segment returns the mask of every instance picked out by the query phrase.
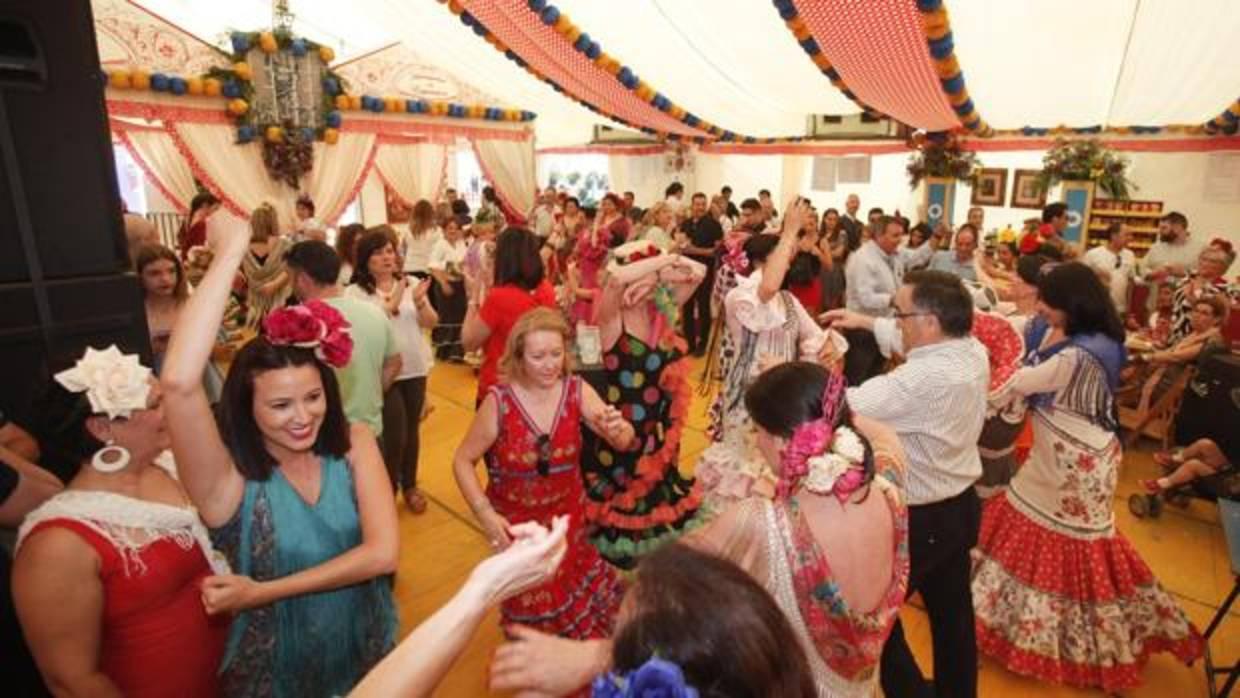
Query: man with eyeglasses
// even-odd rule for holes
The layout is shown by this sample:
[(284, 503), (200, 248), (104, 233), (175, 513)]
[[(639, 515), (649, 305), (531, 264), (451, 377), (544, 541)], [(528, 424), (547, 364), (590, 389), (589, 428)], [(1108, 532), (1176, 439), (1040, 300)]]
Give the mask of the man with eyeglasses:
[(985, 418), (989, 368), (986, 349), (972, 336), (973, 306), (971, 296), (959, 278), (943, 271), (910, 271), (894, 296), (892, 316), (876, 318), (850, 310), (832, 310), (821, 317), (830, 327), (873, 333), (882, 354), (903, 353), (907, 361), (888, 373), (847, 389), (848, 406), (856, 413), (879, 421), (896, 430), (906, 453), (906, 499), (909, 506), (910, 575), (908, 593), (920, 592), (930, 619), (933, 653), (933, 682), (922, 677), (898, 619), (884, 648), (880, 666), (883, 692), (886, 696), (974, 698), (977, 694), (977, 654), (970, 575), (970, 551), (976, 543), (980, 521), (980, 503), (972, 484), (983, 474), (977, 444)]
[[(913, 248), (900, 249), (900, 242), (905, 232), (903, 220), (894, 217), (880, 216), (876, 222), (876, 234), (849, 257), (845, 269), (846, 282), (845, 287), (846, 307), (854, 312), (874, 318), (891, 316), (892, 301), (908, 268), (926, 263), (934, 251), (929, 245)], [(852, 331), (845, 334), (850, 347), (845, 356), (845, 375), (850, 385), (857, 385), (882, 371), (885, 360), (871, 332)]]
[(1121, 223), (1113, 223), (1099, 236), (1105, 242), (1092, 248), (1082, 258), (1083, 262), (1093, 268), (1104, 284), (1108, 285), (1116, 309), (1122, 318), (1126, 316), (1129, 292), (1132, 280), (1135, 276), (1137, 260), (1134, 253), (1127, 248), (1129, 233), (1127, 226)]

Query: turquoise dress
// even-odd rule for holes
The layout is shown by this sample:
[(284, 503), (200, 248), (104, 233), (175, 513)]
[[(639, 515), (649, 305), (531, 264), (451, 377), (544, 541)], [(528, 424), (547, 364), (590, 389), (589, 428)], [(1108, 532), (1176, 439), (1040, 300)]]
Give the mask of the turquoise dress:
[[(388, 579), (380, 576), (351, 586), (294, 597), (240, 613), (233, 621), (221, 671), (224, 696), (308, 698), (344, 695), (393, 647), (398, 622)], [(283, 577), (328, 561), (361, 544), (362, 537), (351, 468), (343, 458), (323, 457), (320, 499), (312, 505), (305, 501), (277, 468), (267, 481), (247, 480), (242, 503), (232, 520), (211, 532), (214, 545), (227, 556), (235, 572), (262, 581)]]

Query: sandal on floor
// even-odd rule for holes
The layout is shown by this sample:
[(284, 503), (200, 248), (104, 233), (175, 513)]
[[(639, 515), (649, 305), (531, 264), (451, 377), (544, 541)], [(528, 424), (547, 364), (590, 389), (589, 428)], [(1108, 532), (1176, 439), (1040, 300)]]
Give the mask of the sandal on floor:
[(1147, 494), (1156, 495), (1162, 493), (1164, 489), (1155, 479), (1138, 479), (1138, 484)]
[(413, 514), (421, 514), (425, 512), (428, 506), (427, 501), (420, 491), (415, 488), (404, 489), (403, 496), (406, 505)]
[(1164, 451), (1159, 451), (1153, 454), (1153, 461), (1162, 468), (1168, 470), (1182, 464), (1182, 458), (1180, 452)]

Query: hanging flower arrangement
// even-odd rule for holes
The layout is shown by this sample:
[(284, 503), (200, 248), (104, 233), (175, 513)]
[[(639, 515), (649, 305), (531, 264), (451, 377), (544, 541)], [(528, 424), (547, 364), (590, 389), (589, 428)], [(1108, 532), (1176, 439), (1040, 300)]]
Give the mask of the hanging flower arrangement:
[(1062, 181), (1069, 180), (1093, 181), (1101, 191), (1116, 199), (1128, 199), (1131, 191), (1138, 187), (1127, 178), (1128, 160), (1108, 148), (1096, 139), (1066, 140), (1061, 138), (1056, 140), (1043, 159), (1043, 168), (1037, 180), (1039, 188), (1043, 191)]
[(974, 152), (964, 150), (954, 135), (943, 133), (932, 133), (928, 134), (916, 133), (910, 143), (917, 151), (910, 157), (907, 169), (911, 189), (915, 189), (925, 177), (937, 177), (950, 178), (962, 181), (971, 181), (982, 165)]
[(222, 95), (228, 99), (226, 109), (237, 125), (237, 143), (242, 144), (262, 138), (263, 160), (271, 177), (299, 189), (300, 178), (309, 172), (313, 164), (313, 144), (317, 139), (331, 145), (337, 142), (342, 118), (335, 99), (344, 92), (344, 82), (328, 66), (335, 57), (332, 48), (293, 35), (287, 29), (277, 28), (270, 31), (232, 32), (232, 66), (225, 68), (214, 68), (204, 77), (220, 82)]

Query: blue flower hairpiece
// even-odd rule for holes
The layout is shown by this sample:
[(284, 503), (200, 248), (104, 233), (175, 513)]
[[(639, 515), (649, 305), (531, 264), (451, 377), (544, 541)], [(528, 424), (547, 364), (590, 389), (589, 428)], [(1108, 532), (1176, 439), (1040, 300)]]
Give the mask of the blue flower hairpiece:
[(681, 668), (675, 663), (653, 656), (635, 670), (625, 675), (618, 675), (612, 672), (596, 677), (592, 684), (592, 698), (698, 698), (700, 693), (686, 682)]

